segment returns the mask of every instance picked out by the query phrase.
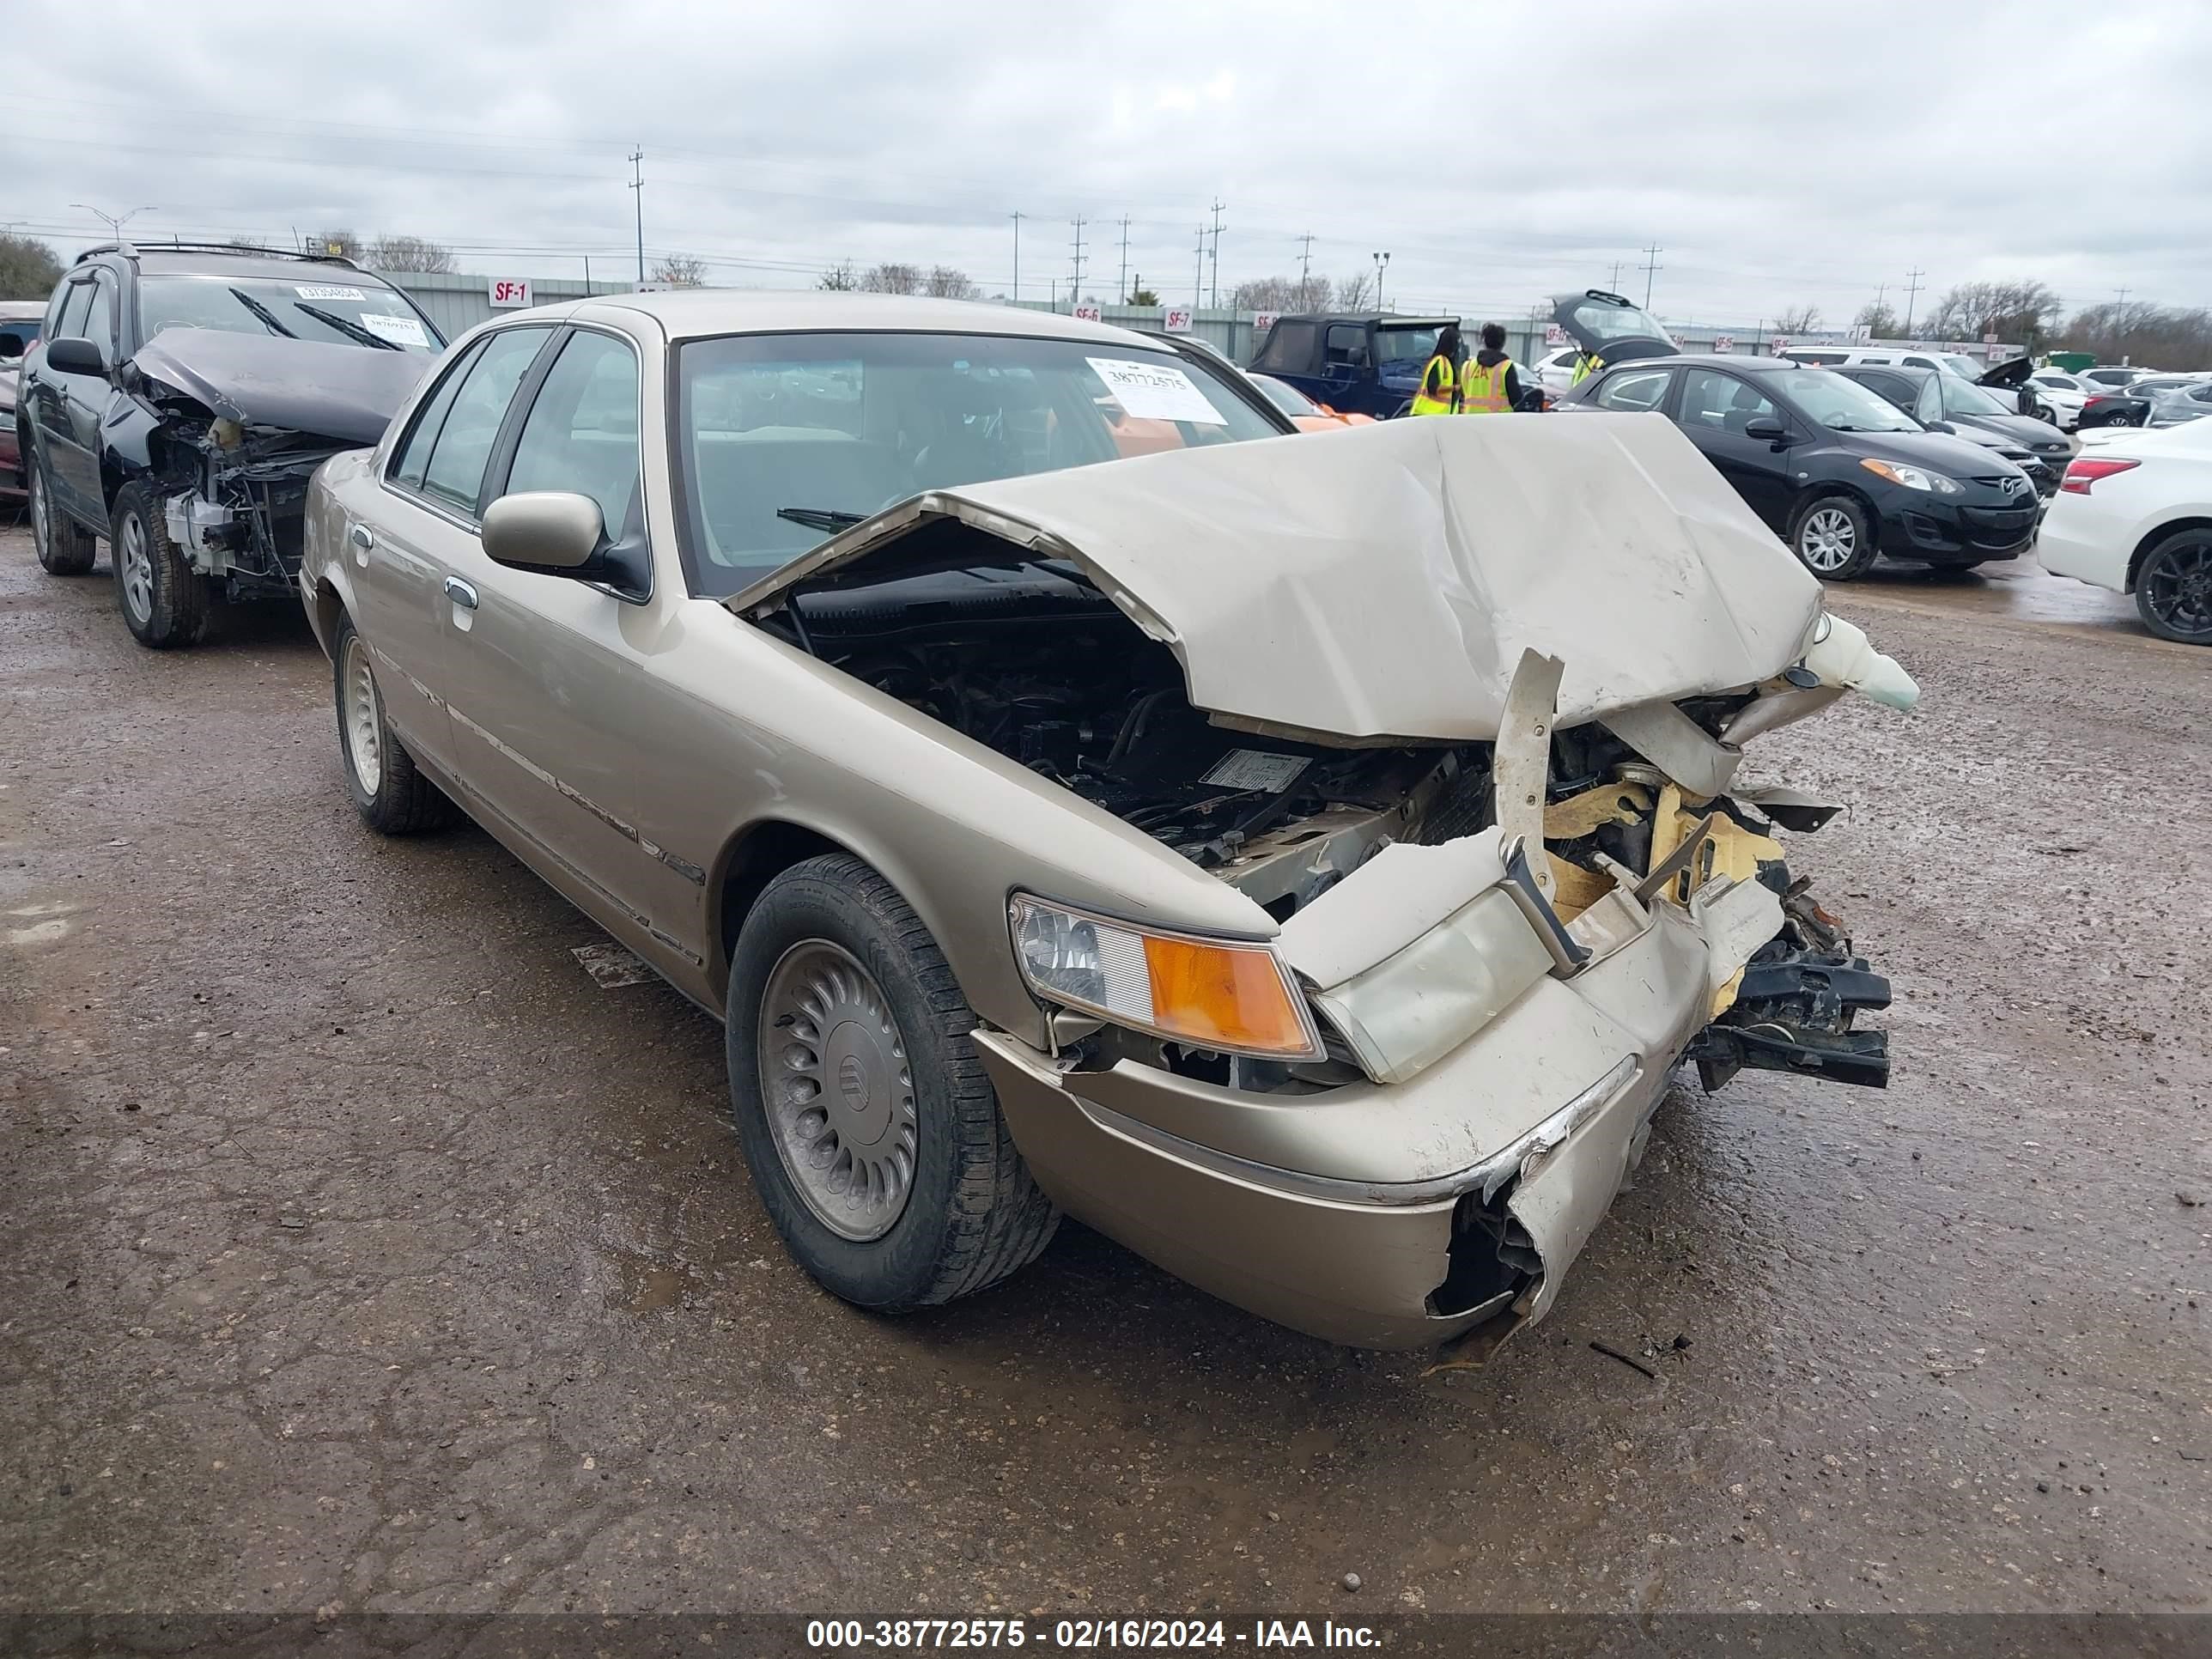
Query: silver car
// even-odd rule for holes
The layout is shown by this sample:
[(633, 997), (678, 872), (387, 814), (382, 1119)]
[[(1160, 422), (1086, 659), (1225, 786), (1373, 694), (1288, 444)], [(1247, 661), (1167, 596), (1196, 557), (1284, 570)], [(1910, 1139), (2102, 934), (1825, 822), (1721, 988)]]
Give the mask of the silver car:
[(463, 811), (725, 1026), (734, 1117), (757, 1192), (794, 1256), (836, 1295), (883, 1310), (945, 1302), (1014, 1273), (1071, 1212), (1197, 1285), (1262, 1316), (1346, 1344), (1418, 1346), (1494, 1318), (1540, 1318), (1636, 1158), (1678, 1061), (1716, 1088), (1745, 1066), (1880, 1085), (1885, 1043), (1854, 1023), (1889, 992), (1786, 866), (1777, 829), (1817, 830), (1835, 805), (1734, 781), (1741, 742), (1857, 688), (1902, 706), (1915, 694), (1671, 425), (1631, 416), (1535, 422), (1405, 422), (1300, 438), (1240, 379), (1125, 331), (1032, 313), (908, 298), (694, 293), (605, 299), (504, 316), (461, 340), (374, 449), (332, 459), (313, 483), (300, 591), (333, 665), (344, 777), (362, 817), (387, 834), (429, 830)]

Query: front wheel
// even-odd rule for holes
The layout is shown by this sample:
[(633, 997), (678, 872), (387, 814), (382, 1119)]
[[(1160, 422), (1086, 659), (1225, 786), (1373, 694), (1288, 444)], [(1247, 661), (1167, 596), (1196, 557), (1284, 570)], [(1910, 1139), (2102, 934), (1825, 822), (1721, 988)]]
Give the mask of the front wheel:
[(726, 1020), (726, 1059), (735, 1127), (761, 1202), (793, 1256), (825, 1289), (865, 1309), (898, 1312), (949, 1301), (998, 1282), (1032, 1260), (1051, 1238), (1059, 1218), (1015, 1147), (970, 1036), (977, 1023), (933, 938), (898, 891), (870, 866), (848, 854), (826, 854), (797, 865), (771, 882), (744, 922), (732, 961)]
[(111, 528), (111, 557), (119, 606), (130, 631), (141, 643), (159, 650), (195, 646), (204, 636), (209, 616), (209, 587), (168, 535), (163, 507), (144, 483), (125, 485), (117, 495)]
[(30, 453), (27, 468), (27, 503), (36, 553), (41, 568), (52, 575), (79, 575), (91, 571), (95, 561), (98, 539), (52, 506), (42, 463), (34, 451)]
[(2212, 645), (2212, 530), (2196, 528), (2177, 532), (2160, 541), (2148, 555), (2136, 577), (2136, 599), (2139, 615), (2148, 630), (2162, 639), (2194, 645)]
[(1790, 531), (1790, 547), (1808, 569), (1825, 581), (1852, 580), (1870, 568), (1879, 553), (1877, 533), (1870, 514), (1856, 498), (1838, 493), (1818, 496), (1802, 507)]

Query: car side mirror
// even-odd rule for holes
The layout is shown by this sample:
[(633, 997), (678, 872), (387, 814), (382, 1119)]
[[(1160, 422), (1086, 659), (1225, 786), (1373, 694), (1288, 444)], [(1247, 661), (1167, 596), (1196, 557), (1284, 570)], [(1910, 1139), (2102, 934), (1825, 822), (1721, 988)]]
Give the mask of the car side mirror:
[(1926, 429), (1931, 432), (1948, 434), (1955, 434), (1956, 428), (1948, 421), (1936, 420), (1924, 422)]
[(80, 337), (56, 338), (47, 345), (46, 360), (48, 368), (55, 372), (105, 376), (108, 368), (106, 355), (94, 340)]
[(495, 562), (515, 569), (596, 580), (606, 574), (604, 554), (606, 538), (602, 511), (597, 502), (586, 495), (568, 492), (528, 491), (503, 495), (486, 508), (479, 536), (484, 554)]
[(1788, 429), (1784, 422), (1774, 416), (1762, 416), (1747, 421), (1743, 429), (1744, 435), (1749, 440), (1779, 445), (1789, 442)]

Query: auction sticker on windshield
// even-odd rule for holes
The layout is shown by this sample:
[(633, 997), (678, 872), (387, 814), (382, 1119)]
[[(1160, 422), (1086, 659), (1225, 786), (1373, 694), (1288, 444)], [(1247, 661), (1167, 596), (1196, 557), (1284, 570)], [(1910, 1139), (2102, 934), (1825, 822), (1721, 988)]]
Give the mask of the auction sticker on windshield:
[(1136, 418), (1225, 426), (1225, 419), (1182, 369), (1173, 365), (1091, 356), (1086, 360), (1129, 416)]
[(312, 301), (363, 301), (368, 297), (363, 291), (356, 288), (339, 286), (295, 285), (295, 292), (303, 299)]
[(427, 349), (429, 342), (421, 323), (416, 319), (371, 312), (363, 313), (358, 319), (361, 325), (377, 336), (399, 345)]

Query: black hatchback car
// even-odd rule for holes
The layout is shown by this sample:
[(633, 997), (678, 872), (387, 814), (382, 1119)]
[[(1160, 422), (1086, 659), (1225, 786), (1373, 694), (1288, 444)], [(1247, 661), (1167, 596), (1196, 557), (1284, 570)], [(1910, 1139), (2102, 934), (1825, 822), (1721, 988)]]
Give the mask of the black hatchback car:
[(1787, 360), (1710, 355), (1625, 361), (1581, 383), (1559, 407), (1561, 411), (1654, 412), (1671, 418), (1814, 574), (1828, 581), (1846, 580), (1864, 574), (1879, 556), (1956, 568), (2015, 557), (2031, 545), (2039, 516), (2036, 489), (2024, 471), (1984, 447), (1932, 431), (1871, 390), (1827, 368), (1802, 367)]
[(2051, 422), (2019, 412), (2016, 401), (2010, 403), (1982, 386), (1943, 371), (1906, 366), (1842, 365), (1827, 370), (1858, 381), (1911, 415), (1931, 432), (1949, 433), (1991, 449), (2027, 472), (2040, 497), (2047, 500), (2055, 494), (2076, 445)]

